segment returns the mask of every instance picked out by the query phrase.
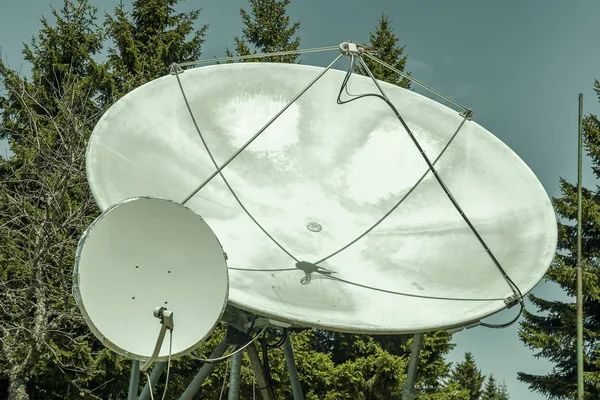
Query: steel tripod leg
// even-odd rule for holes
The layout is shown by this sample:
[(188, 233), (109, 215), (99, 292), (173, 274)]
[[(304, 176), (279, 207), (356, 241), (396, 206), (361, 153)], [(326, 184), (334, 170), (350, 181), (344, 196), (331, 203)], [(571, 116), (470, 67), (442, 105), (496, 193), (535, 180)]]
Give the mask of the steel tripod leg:
[(258, 386), (264, 400), (275, 400), (273, 392), (267, 381), (264, 369), (260, 360), (257, 349), (255, 343), (246, 348), (246, 351), (250, 360), (255, 376), (257, 380)]
[(140, 375), (140, 369), (139, 360), (133, 360), (132, 365), (130, 379), (128, 395), (128, 400), (137, 400), (138, 396), (139, 385)]
[[(192, 381), (186, 389), (180, 398), (180, 400), (191, 400), (196, 394), (200, 390), (201, 386), (205, 379), (209, 376), (216, 365), (215, 363), (205, 363), (201, 368)], [(222, 341), (217, 345), (211, 354), (209, 358), (212, 359), (221, 357), (225, 352), (228, 346), (226, 342), (226, 337), (224, 337)]]
[(418, 333), (414, 335), (412, 347), (411, 355), (409, 363), (406, 382), (403, 388), (402, 395), (402, 400), (414, 400), (418, 398), (415, 391), (415, 386), (417, 370), (419, 360), (420, 352), (423, 342), (423, 333)]
[(238, 352), (231, 357), (231, 363), (230, 380), (229, 387), (228, 400), (238, 400), (240, 393), (241, 368), (242, 358), (242, 353)]
[[(154, 367), (150, 376), (150, 381), (154, 390), (159, 378), (162, 373), (167, 366), (167, 362), (157, 362)], [(150, 396), (150, 388), (147, 382), (142, 392), (140, 395), (139, 400), (147, 400)]]
[(285, 358), (289, 374), (294, 400), (304, 400), (302, 390), (299, 379), (294, 357), (293, 350), (291, 342), (289, 335), (285, 338), (284, 346), (283, 344), (284, 350)]

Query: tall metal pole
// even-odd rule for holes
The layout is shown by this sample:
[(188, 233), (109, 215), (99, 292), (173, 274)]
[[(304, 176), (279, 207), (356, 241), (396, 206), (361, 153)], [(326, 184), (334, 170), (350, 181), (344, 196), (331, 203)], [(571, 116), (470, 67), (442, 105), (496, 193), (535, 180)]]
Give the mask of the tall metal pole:
[(413, 339), (411, 355), (409, 362), (406, 381), (402, 393), (402, 400), (413, 400), (417, 399), (417, 395), (415, 391), (415, 387), (418, 363), (419, 363), (420, 352), (423, 344), (423, 333), (418, 333), (414, 335)]
[[(167, 366), (167, 362), (163, 361), (156, 363), (152, 372), (150, 375), (150, 382), (153, 389), (156, 387), (157, 382), (164, 370)], [(150, 386), (147, 381), (138, 399), (139, 400), (148, 400), (151, 396), (150, 390)]]
[(238, 352), (231, 357), (230, 383), (229, 388), (228, 396), (228, 400), (238, 400), (240, 393), (241, 368), (242, 362), (242, 353)]
[(266, 375), (259, 356), (258, 351), (255, 344), (252, 344), (246, 348), (246, 351), (250, 360), (251, 365), (257, 380), (258, 386), (264, 400), (275, 400), (273, 391), (267, 380)]
[(304, 400), (304, 398), (298, 374), (294, 357), (291, 341), (289, 334), (288, 334), (283, 345), (285, 358), (289, 374), (292, 390), (294, 400)]
[[(181, 396), (179, 400), (189, 400), (193, 399), (201, 388), (202, 384), (205, 380), (212, 372), (216, 365), (215, 363), (205, 363)], [(226, 336), (223, 339), (216, 347), (210, 355), (209, 359), (219, 358), (224, 354), (228, 347)]]
[(583, 102), (583, 94), (579, 93), (579, 100), (578, 131), (578, 189), (577, 224), (577, 317), (577, 400), (584, 400), (584, 381), (583, 377), (584, 369), (583, 340), (583, 274), (581, 262), (582, 260), (582, 231), (581, 227), (582, 221), (582, 156), (583, 149), (582, 136)]
[(138, 396), (139, 387), (140, 369), (140, 364), (139, 360), (133, 360), (132, 365), (130, 377), (130, 381), (128, 395), (128, 400), (137, 400)]

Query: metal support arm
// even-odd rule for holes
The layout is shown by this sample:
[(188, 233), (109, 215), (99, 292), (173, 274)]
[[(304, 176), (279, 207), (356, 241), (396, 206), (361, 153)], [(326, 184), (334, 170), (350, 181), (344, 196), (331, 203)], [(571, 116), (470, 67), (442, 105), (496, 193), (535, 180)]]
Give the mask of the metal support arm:
[(283, 345), (284, 353), (287, 366), (291, 383), (294, 400), (304, 400), (304, 398), (298, 374), (294, 357), (293, 350), (290, 338), (288, 334)]
[(420, 352), (423, 342), (423, 335), (424, 334), (420, 333), (415, 334), (413, 339), (411, 355), (409, 363), (406, 381), (402, 393), (402, 400), (413, 400), (417, 399), (415, 388), (416, 377), (418, 364), (419, 360)]

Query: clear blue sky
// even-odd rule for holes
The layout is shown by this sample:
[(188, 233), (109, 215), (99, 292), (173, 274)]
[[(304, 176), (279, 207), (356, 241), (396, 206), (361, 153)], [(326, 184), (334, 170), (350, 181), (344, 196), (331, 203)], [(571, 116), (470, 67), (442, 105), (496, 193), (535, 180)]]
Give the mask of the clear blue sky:
[[(551, 196), (558, 196), (558, 181), (561, 176), (574, 182), (576, 175), (577, 94), (584, 92), (586, 113), (598, 113), (598, 105), (592, 87), (593, 79), (600, 78), (600, 54), (598, 47), (597, 17), (600, 13), (600, 2), (596, 0), (565, 1), (561, 0), (484, 2), (476, 0), (445, 1), (423, 0), (419, 1), (375, 0), (368, 2), (333, 0), (295, 0), (290, 7), (291, 18), (302, 22), (300, 33), (303, 48), (336, 45), (345, 40), (365, 42), (383, 10), (387, 12), (409, 56), (407, 68), (414, 76), (473, 109), (476, 121), (487, 128), (513, 149), (535, 172)], [(478, 328), (454, 335), (457, 347), (449, 359), (460, 360), (464, 352), (471, 351), (485, 374), (493, 373), (499, 380), (505, 379), (514, 400), (542, 399), (516, 380), (516, 372), (545, 373), (551, 368), (544, 360), (537, 360), (518, 340), (517, 327), (498, 331)], [(17, 69), (22, 62), (21, 47), (40, 27), (39, 16), (50, 14), (50, 5), (60, 8), (61, 0), (3, 0), (0, 22), (0, 43), (3, 59)], [(238, 10), (247, 1), (235, 0), (186, 1), (180, 9), (203, 8), (199, 23), (210, 23), (203, 57), (222, 56), (226, 45), (232, 47), (232, 36), (242, 32)], [(565, 298), (560, 289), (542, 282), (533, 292), (547, 298)], [(330, 59), (330, 55), (303, 56), (304, 63), (323, 65)], [(118, 0), (96, 0), (101, 12), (110, 11)], [(503, 322), (513, 314), (508, 311), (492, 319)], [(590, 171), (586, 169), (586, 184), (593, 184)], [(6, 143), (0, 143), (0, 153), (5, 155)]]

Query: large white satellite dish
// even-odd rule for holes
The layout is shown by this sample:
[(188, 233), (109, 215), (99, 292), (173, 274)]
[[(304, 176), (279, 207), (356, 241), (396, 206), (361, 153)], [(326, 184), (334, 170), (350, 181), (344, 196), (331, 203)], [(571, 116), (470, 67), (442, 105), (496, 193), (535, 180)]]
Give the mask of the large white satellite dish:
[[(369, 97), (343, 105), (335, 103), (346, 73), (331, 70), (296, 101), (222, 171), (227, 183), (218, 175), (186, 203), (212, 227), (227, 253), (231, 279), (229, 301), (239, 308), (298, 325), (358, 333), (406, 333), (453, 327), (476, 321), (505, 308), (505, 300), (515, 293), (431, 173), (423, 158), (388, 105), (379, 98)], [(95, 199), (102, 209), (131, 196), (155, 196), (182, 202), (241, 146), (300, 92), (323, 68), (271, 63), (241, 63), (197, 68), (150, 82), (121, 98), (105, 113), (93, 131), (87, 153), (87, 176)], [(453, 196), (511, 279), (524, 295), (540, 281), (554, 256), (557, 237), (555, 214), (545, 190), (524, 162), (503, 143), (479, 125), (448, 108), (421, 95), (384, 83), (380, 83), (430, 158)], [(353, 93), (375, 92), (376, 88), (371, 78), (353, 76), (351, 86)], [(189, 113), (180, 88), (184, 89), (201, 138)]]
[[(228, 277), (226, 261), (220, 244), (208, 225), (190, 209), (171, 201), (154, 198), (133, 198), (118, 203), (108, 208), (92, 223), (79, 242), (74, 273), (74, 297), (90, 329), (109, 349), (130, 358), (147, 359), (152, 356), (161, 327), (153, 312), (158, 307), (164, 307), (173, 313), (175, 326), (172, 332), (172, 356), (182, 355), (194, 349), (212, 330), (219, 321), (226, 305), (228, 292)], [(164, 341), (158, 356), (158, 360), (169, 358), (169, 341)]]

